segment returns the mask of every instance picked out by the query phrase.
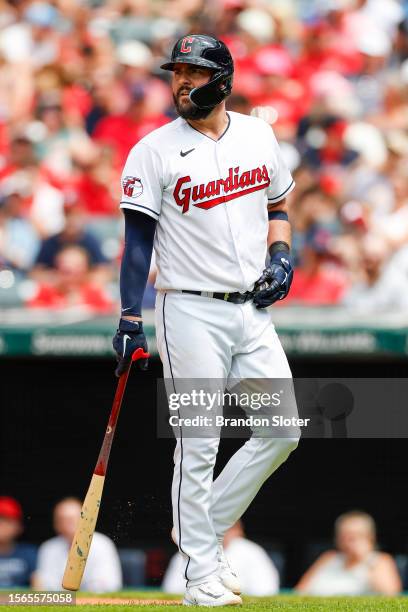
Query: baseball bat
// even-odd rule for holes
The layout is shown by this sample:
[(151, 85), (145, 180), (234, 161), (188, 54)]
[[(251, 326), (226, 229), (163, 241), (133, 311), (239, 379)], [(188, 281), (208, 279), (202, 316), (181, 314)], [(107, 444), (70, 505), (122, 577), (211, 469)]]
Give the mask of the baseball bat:
[[(107, 427), (98, 458), (86, 496), (81, 510), (79, 522), (72, 542), (65, 569), (62, 582), (62, 588), (76, 592), (80, 587), (97, 521), (102, 495), (109, 458), (124, 393), (130, 370), (130, 366), (127, 371), (122, 374), (119, 379)], [(144, 352), (143, 348), (139, 348), (132, 354), (132, 362), (141, 359), (148, 358), (149, 354)]]

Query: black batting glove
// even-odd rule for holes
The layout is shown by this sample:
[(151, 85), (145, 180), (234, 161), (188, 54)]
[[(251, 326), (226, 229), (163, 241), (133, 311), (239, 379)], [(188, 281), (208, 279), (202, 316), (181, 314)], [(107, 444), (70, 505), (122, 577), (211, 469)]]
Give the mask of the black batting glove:
[(258, 309), (267, 307), (271, 305), (276, 301), (284, 299), (288, 293), (293, 279), (293, 265), (291, 257), (289, 253), (285, 251), (278, 251), (272, 255), (269, 265), (255, 284), (253, 301)]
[[(118, 364), (115, 371), (115, 375), (119, 377), (129, 369), (132, 360), (132, 356), (136, 349), (141, 348), (147, 353), (148, 351), (146, 338), (143, 329), (143, 325), (141, 321), (133, 321), (121, 318), (119, 324), (118, 328), (112, 342), (115, 351)], [(148, 367), (148, 358), (144, 359), (138, 359), (136, 362), (138, 369), (145, 371)]]

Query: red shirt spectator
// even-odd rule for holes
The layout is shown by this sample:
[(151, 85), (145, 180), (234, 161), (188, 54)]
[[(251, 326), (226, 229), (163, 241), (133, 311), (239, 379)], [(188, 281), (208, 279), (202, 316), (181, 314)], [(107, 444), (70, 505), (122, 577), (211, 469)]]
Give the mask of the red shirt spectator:
[(83, 205), (86, 212), (90, 215), (113, 215), (117, 213), (117, 201), (113, 198), (111, 193), (107, 186), (88, 173), (83, 173), (78, 177), (73, 186), (79, 200)]
[(149, 110), (147, 96), (147, 89), (140, 84), (134, 87), (128, 110), (122, 114), (106, 116), (98, 122), (92, 136), (95, 140), (108, 145), (114, 150), (114, 164), (119, 167), (123, 167), (130, 149), (141, 139), (150, 132), (169, 122), (169, 118), (161, 114), (152, 114)]
[(331, 233), (324, 227), (318, 225), (310, 227), (306, 235), (306, 241), (301, 254), (301, 265), (296, 269), (290, 292), (283, 302), (287, 304), (292, 302), (306, 305), (334, 305), (341, 301), (348, 285), (347, 277), (341, 268), (331, 264), (329, 258), (331, 254), (330, 247)]
[(295, 127), (299, 120), (307, 113), (309, 106), (307, 91), (301, 83), (293, 79), (294, 67), (293, 61), (287, 49), (276, 45), (272, 45), (258, 50), (254, 56), (254, 65), (257, 73), (261, 75), (262, 89), (253, 99), (254, 105), (265, 106), (273, 106), (277, 112), (277, 126), (288, 125)]
[(80, 287), (78, 291), (74, 293), (67, 293), (56, 287), (41, 282), (38, 287), (36, 295), (28, 301), (27, 306), (31, 308), (45, 308), (61, 310), (71, 306), (85, 306), (95, 312), (108, 314), (113, 312), (115, 307), (113, 303), (105, 294), (101, 288), (87, 283)]
[(340, 35), (331, 25), (323, 21), (305, 27), (303, 38), (303, 47), (296, 62), (296, 67), (295, 71), (296, 77), (306, 83), (319, 71), (331, 71), (345, 75), (349, 75), (357, 73), (360, 69), (362, 64), (361, 55), (353, 44), (351, 44), (349, 38), (343, 33)]
[(88, 254), (84, 248), (74, 244), (63, 246), (56, 256), (53, 282), (39, 282), (37, 292), (26, 304), (32, 308), (44, 308), (61, 309), (73, 306), (83, 306), (100, 313), (112, 313), (115, 307), (113, 302), (106, 294), (102, 288), (91, 281), (90, 270), (90, 262)]
[(334, 268), (328, 268), (321, 266), (311, 273), (304, 269), (300, 268), (296, 269), (291, 289), (287, 297), (282, 304), (283, 305), (293, 302), (310, 305), (331, 305), (338, 304), (343, 298), (347, 285), (345, 275), (340, 271)]
[(93, 138), (112, 147), (115, 152), (115, 159), (114, 161), (116, 166), (123, 166), (130, 150), (140, 139), (155, 129), (167, 123), (169, 119), (163, 115), (149, 117), (145, 117), (139, 122), (134, 120), (127, 114), (110, 116), (101, 119), (93, 133)]

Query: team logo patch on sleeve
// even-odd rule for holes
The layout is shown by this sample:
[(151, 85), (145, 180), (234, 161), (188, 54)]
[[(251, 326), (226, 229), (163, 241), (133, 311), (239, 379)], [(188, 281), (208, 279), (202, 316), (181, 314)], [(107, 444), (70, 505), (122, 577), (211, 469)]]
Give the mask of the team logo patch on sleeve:
[(135, 198), (139, 196), (143, 193), (143, 187), (141, 179), (136, 177), (131, 176), (127, 176), (122, 180), (122, 184), (124, 195), (131, 198)]

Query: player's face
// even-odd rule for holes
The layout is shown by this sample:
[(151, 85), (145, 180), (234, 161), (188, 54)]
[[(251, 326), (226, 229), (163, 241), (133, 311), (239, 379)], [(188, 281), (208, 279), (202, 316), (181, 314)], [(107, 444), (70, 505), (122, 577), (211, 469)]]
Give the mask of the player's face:
[(172, 85), (173, 97), (176, 108), (179, 115), (186, 119), (194, 119), (205, 118), (212, 110), (199, 109), (190, 101), (189, 94), (192, 89), (199, 87), (209, 82), (212, 72), (210, 69), (190, 64), (176, 63), (174, 67)]

